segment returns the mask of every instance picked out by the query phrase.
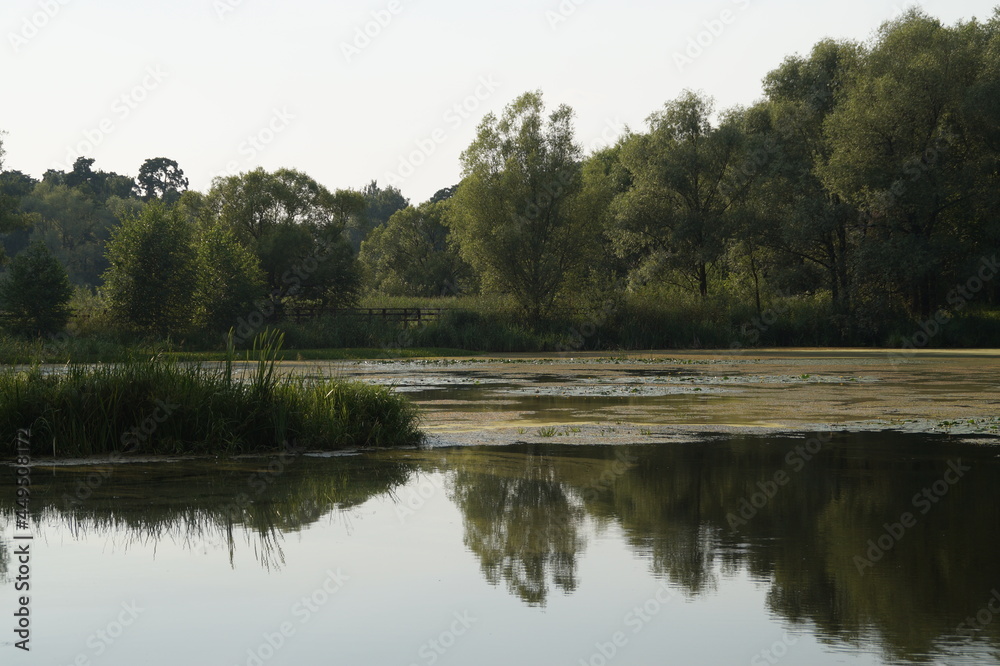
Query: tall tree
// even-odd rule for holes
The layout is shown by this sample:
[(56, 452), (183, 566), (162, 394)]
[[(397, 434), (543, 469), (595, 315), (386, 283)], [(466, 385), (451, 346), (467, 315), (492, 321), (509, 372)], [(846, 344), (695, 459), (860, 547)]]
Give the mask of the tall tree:
[(140, 168), (136, 182), (138, 192), (144, 201), (158, 199), (168, 204), (175, 203), (189, 186), (189, 181), (176, 161), (162, 157), (146, 159)]
[(358, 271), (354, 254), (345, 237), (345, 226), (352, 216), (363, 212), (366, 203), (360, 193), (344, 190), (333, 193), (302, 172), (284, 169), (271, 173), (258, 169), (248, 173), (217, 179), (203, 203), (202, 216), (233, 230), (240, 242), (257, 256), (265, 275), (265, 283), (277, 309), (288, 296), (314, 297), (329, 303), (347, 303), (354, 299), (358, 290)]
[[(762, 126), (758, 128), (765, 140), (756, 153), (749, 154), (746, 168), (759, 170), (765, 177), (754, 185), (752, 200), (753, 215), (748, 233), (748, 239), (779, 253), (775, 272), (787, 275), (781, 288), (794, 292), (805, 292), (821, 285), (829, 290), (840, 314), (846, 316), (852, 309), (854, 262), (858, 240), (857, 209), (836, 193), (827, 189), (817, 174), (816, 166), (828, 160), (831, 149), (824, 133), (824, 122), (834, 110), (846, 84), (855, 73), (862, 51), (857, 44), (825, 40), (816, 45), (808, 58), (797, 56), (788, 58), (765, 78), (766, 102), (755, 108)], [(805, 277), (808, 268), (799, 268), (800, 263), (819, 270), (822, 282), (816, 284)]]
[(825, 125), (832, 152), (819, 172), (829, 190), (859, 207), (864, 212), (865, 272), (882, 289), (900, 294), (912, 313), (926, 318), (939, 305), (950, 285), (941, 283), (941, 276), (956, 277), (954, 270), (959, 257), (968, 252), (968, 243), (981, 233), (975, 213), (977, 198), (991, 188), (976, 184), (997, 183), (996, 174), (981, 168), (985, 144), (975, 138), (976, 119), (969, 104), (969, 93), (983, 77), (985, 34), (979, 23), (960, 23), (950, 29), (918, 10), (911, 10), (899, 19), (883, 24), (876, 42)]
[(576, 273), (587, 262), (589, 250), (596, 236), (593, 220), (580, 214), (575, 202), (581, 187), (580, 165), (581, 150), (574, 140), (573, 111), (564, 104), (546, 116), (541, 92), (527, 92), (507, 107), (501, 118), (489, 113), (479, 125), (475, 141), (462, 155), (464, 180), (454, 198), (455, 216), (452, 226), (463, 258), (477, 271), (486, 288), (513, 295), (528, 321), (537, 322), (552, 310), (561, 292), (572, 284)]
[(621, 160), (632, 176), (632, 186), (629, 191), (617, 197), (614, 204), (617, 220), (616, 242), (621, 253), (641, 252), (651, 261), (674, 272), (684, 285), (692, 285), (703, 298), (709, 294), (709, 269), (722, 255), (733, 229), (733, 216), (754, 174), (738, 174), (737, 167), (745, 150), (745, 137), (736, 124), (724, 122), (718, 127), (712, 126), (713, 101), (709, 98), (687, 91), (648, 119), (649, 133), (632, 136), (622, 150)]
[(115, 229), (107, 246), (108, 269), (105, 274), (105, 287), (112, 315), (127, 328), (162, 334), (184, 331), (190, 325), (194, 312), (193, 299), (198, 283), (198, 261), (194, 227), (188, 223), (177, 209), (169, 209), (156, 201), (147, 205), (138, 217), (128, 219)]

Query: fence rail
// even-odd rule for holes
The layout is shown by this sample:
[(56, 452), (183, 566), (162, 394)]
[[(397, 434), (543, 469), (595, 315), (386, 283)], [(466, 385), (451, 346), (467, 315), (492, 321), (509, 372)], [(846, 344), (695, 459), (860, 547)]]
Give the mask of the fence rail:
[(331, 308), (330, 307), (307, 307), (289, 308), (285, 310), (286, 318), (297, 323), (323, 316), (364, 318), (369, 321), (377, 319), (399, 322), (407, 324), (414, 323), (419, 324), (439, 319), (443, 313), (448, 312), (452, 308)]

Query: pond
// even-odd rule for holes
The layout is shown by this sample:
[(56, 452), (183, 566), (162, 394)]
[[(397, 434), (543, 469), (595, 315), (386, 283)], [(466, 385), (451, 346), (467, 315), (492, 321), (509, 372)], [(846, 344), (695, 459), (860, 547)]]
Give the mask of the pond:
[[(0, 638), (6, 664), (202, 664), (216, 666), (343, 664), (413, 665), (486, 664), (592, 665), (709, 664), (1000, 664), (1000, 448), (970, 440), (930, 434), (828, 432), (796, 435), (700, 435), (696, 441), (618, 446), (542, 443), (318, 456), (33, 466), (29, 528), (15, 526), (15, 476), (5, 471), (0, 484), (0, 599), (8, 627)], [(18, 610), (19, 549), (30, 543), (30, 654), (16, 649), (10, 616)]]

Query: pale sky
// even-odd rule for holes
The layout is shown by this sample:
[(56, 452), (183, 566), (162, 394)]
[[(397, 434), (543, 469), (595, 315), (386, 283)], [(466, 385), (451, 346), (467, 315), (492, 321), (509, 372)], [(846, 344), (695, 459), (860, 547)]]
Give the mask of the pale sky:
[[(48, 168), (70, 169), (76, 155), (94, 157), (95, 168), (135, 176), (144, 159), (163, 156), (177, 160), (195, 188), (207, 192), (212, 177), (221, 173), (287, 167), (301, 169), (329, 188), (360, 188), (373, 179), (394, 183), (416, 204), (460, 180), (460, 153), (468, 146), (484, 113), (501, 109), (524, 91), (541, 89), (550, 108), (565, 102), (575, 109), (579, 142), (588, 148), (613, 142), (624, 124), (641, 130), (645, 118), (688, 87), (714, 95), (720, 108), (753, 102), (761, 96), (761, 79), (788, 55), (808, 52), (822, 37), (868, 40), (881, 23), (910, 6), (898, 0), (846, 0), (809, 3), (786, 0), (713, 0), (708, 2), (633, 0), (509, 0), (500, 4), (450, 0), (369, 0), (362, 2), (303, 0), (4, 0), (0, 6), (1, 130), (5, 130), (6, 166), (39, 177)], [(974, 17), (989, 19), (994, 3), (965, 0), (925, 0), (921, 7), (947, 24)], [(676, 57), (688, 49), (691, 39), (702, 42), (702, 53), (680, 67)], [(357, 36), (368, 27), (368, 44)]]

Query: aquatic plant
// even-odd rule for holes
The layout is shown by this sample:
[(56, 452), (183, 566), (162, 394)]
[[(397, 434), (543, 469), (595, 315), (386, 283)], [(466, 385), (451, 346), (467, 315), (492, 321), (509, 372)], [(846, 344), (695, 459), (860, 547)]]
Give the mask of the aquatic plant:
[(327, 450), (364, 447), (392, 447), (418, 444), (422, 440), (414, 405), (387, 387), (336, 379), (311, 379), (278, 374), (283, 335), (271, 330), (258, 335), (244, 361), (238, 362), (231, 340), (223, 364), (185, 364), (158, 354), (113, 364), (71, 365), (59, 370), (36, 365), (26, 370), (10, 369), (0, 374), (0, 434), (10, 447), (19, 428), (31, 428), (32, 454), (62, 457), (110, 454), (220, 454), (281, 450), (291, 442), (300, 448)]

